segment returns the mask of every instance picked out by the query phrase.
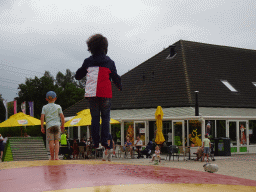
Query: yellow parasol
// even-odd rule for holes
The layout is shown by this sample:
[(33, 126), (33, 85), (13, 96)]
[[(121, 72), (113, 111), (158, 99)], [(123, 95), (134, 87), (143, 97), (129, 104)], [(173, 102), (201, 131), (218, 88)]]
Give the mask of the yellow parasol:
[[(80, 126), (84, 126), (91, 125), (91, 118), (90, 109), (87, 109), (83, 110), (77, 113), (77, 116), (76, 116), (64, 124), (64, 127)], [(119, 121), (112, 119), (110, 119), (110, 123), (113, 124), (118, 124), (119, 122)], [(100, 122), (101, 124), (101, 121)]]
[(157, 129), (156, 137), (155, 140), (156, 144), (161, 144), (165, 141), (162, 131), (162, 124), (163, 114), (164, 116), (161, 106), (158, 106), (156, 111), (155, 114)]
[(30, 116), (31, 115), (27, 115), (22, 112), (18, 112), (20, 113), (17, 113), (13, 115), (8, 119), (0, 124), (0, 127), (11, 127), (24, 126), (28, 126), (41, 125), (41, 121), (40, 120)]

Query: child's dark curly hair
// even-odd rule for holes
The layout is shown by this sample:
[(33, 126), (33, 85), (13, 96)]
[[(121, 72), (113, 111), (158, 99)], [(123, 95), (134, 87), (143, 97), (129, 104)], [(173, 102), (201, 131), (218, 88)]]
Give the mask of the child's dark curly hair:
[(86, 41), (88, 48), (88, 52), (89, 50), (92, 54), (93, 55), (97, 53), (101, 53), (102, 52), (106, 54), (107, 54), (108, 48), (108, 42), (107, 38), (100, 34), (95, 34), (88, 38), (88, 40)]

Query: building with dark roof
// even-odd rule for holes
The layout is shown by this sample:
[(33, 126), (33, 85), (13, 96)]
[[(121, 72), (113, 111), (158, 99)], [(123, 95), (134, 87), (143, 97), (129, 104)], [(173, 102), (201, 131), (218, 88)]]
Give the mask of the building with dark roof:
[[(256, 102), (255, 98), (256, 94), (256, 51), (252, 50), (187, 41), (180, 40), (144, 62), (122, 76), (123, 91), (121, 92), (113, 85), (113, 93), (111, 117), (121, 122), (121, 143), (123, 144), (125, 133), (125, 123), (133, 121), (134, 135), (144, 131), (144, 140), (145, 144), (154, 137), (155, 121), (154, 115), (157, 106), (162, 106), (164, 113), (164, 125), (163, 129), (165, 139), (175, 143), (179, 140), (178, 135), (184, 147), (191, 144), (189, 136), (194, 129), (191, 123), (193, 120), (197, 120), (202, 128), (197, 131), (202, 135), (201, 140), (207, 131), (207, 125), (211, 124), (211, 131), (210, 135), (214, 137), (228, 137), (231, 141), (231, 152), (256, 152), (256, 122)], [(71, 117), (75, 116), (77, 112), (89, 107), (88, 100), (84, 99), (64, 111), (65, 117)], [(199, 116), (195, 116), (195, 91), (199, 91)], [(171, 138), (168, 138), (168, 132), (172, 133)], [(246, 129), (240, 130), (242, 124)], [(142, 126), (143, 130), (135, 127)]]

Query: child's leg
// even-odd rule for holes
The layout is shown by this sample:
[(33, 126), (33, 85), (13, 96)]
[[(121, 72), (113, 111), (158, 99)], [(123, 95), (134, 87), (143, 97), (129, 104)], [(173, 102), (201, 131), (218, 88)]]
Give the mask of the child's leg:
[(90, 108), (90, 110), (92, 118), (91, 129), (92, 137), (95, 147), (98, 147), (100, 138), (99, 134), (100, 120), (100, 113), (99, 102), (99, 98), (95, 97), (91, 98), (89, 98)]
[(59, 155), (59, 141), (57, 140), (53, 141), (55, 142), (54, 150), (55, 154), (55, 159), (58, 160), (59, 160), (58, 153)]
[(109, 131), (110, 114), (111, 100), (110, 98), (101, 98), (100, 103), (100, 108), (102, 121), (101, 132), (101, 143), (103, 146), (107, 146), (107, 142)]
[(47, 139), (49, 142), (49, 146), (51, 158), (51, 160), (54, 160), (54, 134), (50, 132), (51, 127), (50, 129), (49, 127), (46, 131), (46, 135)]
[(61, 131), (59, 126), (55, 126), (54, 129), (54, 138), (55, 148), (54, 146), (55, 152), (55, 159), (58, 160), (59, 160), (58, 153), (59, 155), (59, 140), (61, 139), (60, 134)]
[(52, 140), (50, 141), (49, 142), (49, 146), (50, 150), (51, 160), (54, 160), (54, 141)]

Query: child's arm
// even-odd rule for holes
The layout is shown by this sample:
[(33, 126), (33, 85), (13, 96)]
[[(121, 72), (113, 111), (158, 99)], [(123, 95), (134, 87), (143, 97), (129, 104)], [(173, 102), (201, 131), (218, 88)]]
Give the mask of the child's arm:
[(87, 64), (86, 60), (84, 60), (84, 62), (81, 68), (80, 68), (76, 71), (75, 78), (76, 80), (80, 80), (84, 77), (86, 76), (87, 72), (88, 65)]
[(64, 126), (65, 122), (63, 113), (60, 113), (61, 121), (61, 131), (64, 132)]
[(116, 67), (114, 62), (113, 61), (113, 65), (111, 69), (110, 77), (113, 81), (113, 82), (120, 91), (122, 91), (122, 87), (121, 78), (117, 73)]
[(44, 135), (45, 134), (44, 125), (44, 116), (46, 115), (42, 114), (41, 115), (41, 131)]

